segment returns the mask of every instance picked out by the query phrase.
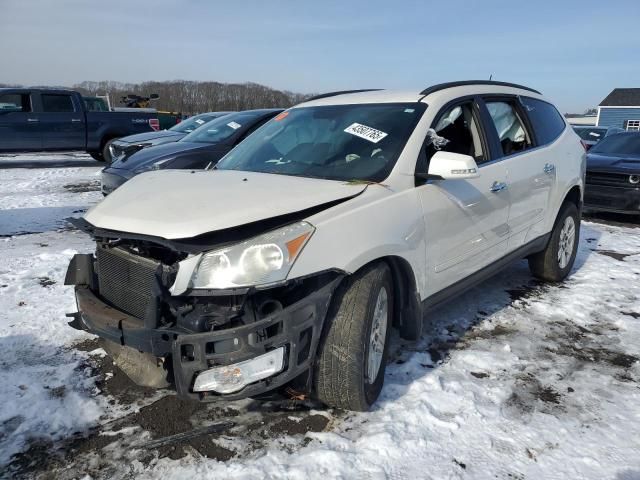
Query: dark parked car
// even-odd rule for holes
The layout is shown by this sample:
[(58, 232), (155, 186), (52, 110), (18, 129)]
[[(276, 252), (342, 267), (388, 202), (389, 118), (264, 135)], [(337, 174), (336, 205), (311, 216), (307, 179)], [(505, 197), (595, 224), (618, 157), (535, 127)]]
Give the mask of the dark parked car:
[(83, 98), (78, 92), (60, 89), (44, 89), (0, 88), (0, 153), (9, 152), (57, 151), (64, 150), (85, 150), (96, 160), (103, 160), (113, 139), (139, 133), (159, 130), (158, 114), (142, 110), (122, 112), (96, 111), (88, 110)]
[(204, 124), (233, 112), (210, 112), (193, 116), (181, 122), (166, 130), (157, 131), (138, 134), (118, 139), (111, 144), (110, 152), (112, 161), (121, 160), (131, 155), (144, 148), (178, 141)]
[(587, 168), (584, 204), (586, 209), (617, 212), (619, 213), (640, 214), (640, 132), (626, 132), (606, 137), (590, 150), (587, 156)]
[(250, 110), (229, 114), (209, 122), (203, 125), (176, 142), (156, 146), (143, 149), (130, 156), (115, 161), (102, 171), (102, 194), (107, 195), (131, 178), (140, 173), (151, 170), (170, 169), (202, 169), (211, 163), (216, 162), (251, 133), (283, 110), (279, 109), (261, 109), (259, 110)]
[(587, 150), (591, 148), (601, 140), (610, 135), (625, 132), (622, 128), (615, 127), (593, 126), (573, 126), (574, 130), (581, 139)]

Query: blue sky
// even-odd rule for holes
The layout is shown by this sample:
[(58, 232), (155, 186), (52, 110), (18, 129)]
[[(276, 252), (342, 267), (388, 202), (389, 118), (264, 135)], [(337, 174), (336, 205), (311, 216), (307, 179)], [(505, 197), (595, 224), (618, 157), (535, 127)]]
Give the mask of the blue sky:
[(137, 81), (180, 79), (259, 83), (303, 93), (354, 88), (383, 88), (420, 89), (434, 83), (463, 79), (494, 79), (522, 83), (538, 89), (558, 104), (561, 110), (575, 112), (597, 104), (615, 87), (640, 87), (640, 1), (513, 1), (376, 1), (298, 1), (118, 0), (95, 2), (84, 0), (0, 0), (1, 83), (68, 85), (85, 80)]

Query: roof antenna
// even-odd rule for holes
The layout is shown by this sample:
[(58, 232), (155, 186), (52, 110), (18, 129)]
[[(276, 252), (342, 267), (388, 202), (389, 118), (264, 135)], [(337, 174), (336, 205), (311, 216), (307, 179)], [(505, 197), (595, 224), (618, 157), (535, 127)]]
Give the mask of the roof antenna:
[(490, 74), (489, 82), (490, 81), (492, 80), (492, 74)]

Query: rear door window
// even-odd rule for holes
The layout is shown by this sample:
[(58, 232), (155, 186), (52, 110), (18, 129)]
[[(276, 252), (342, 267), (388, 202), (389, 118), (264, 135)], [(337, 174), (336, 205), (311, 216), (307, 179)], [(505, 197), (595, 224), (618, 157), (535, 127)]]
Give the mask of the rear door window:
[(30, 95), (28, 94), (9, 93), (0, 95), (0, 111), (5, 112), (31, 112), (31, 108)]
[(44, 112), (54, 113), (67, 112), (73, 112), (75, 111), (73, 103), (72, 95), (60, 94), (42, 94), (41, 97), (43, 109)]
[(532, 147), (531, 137), (518, 113), (513, 102), (505, 101), (492, 101), (486, 101), (486, 107), (492, 120), (494, 126), (501, 146), (503, 155), (507, 156), (524, 151)]
[(543, 145), (551, 143), (557, 139), (564, 130), (566, 124), (561, 115), (554, 106), (544, 101), (527, 97), (521, 97), (521, 102), (534, 129), (536, 138), (538, 145)]

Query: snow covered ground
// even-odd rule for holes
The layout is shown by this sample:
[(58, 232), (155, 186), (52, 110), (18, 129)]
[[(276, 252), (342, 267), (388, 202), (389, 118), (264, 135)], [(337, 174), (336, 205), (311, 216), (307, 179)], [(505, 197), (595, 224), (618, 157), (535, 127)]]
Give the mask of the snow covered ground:
[[(631, 480), (640, 479), (640, 230), (633, 225), (623, 226), (585, 221), (574, 274), (563, 285), (541, 285), (531, 279), (525, 262), (517, 263), (456, 302), (428, 315), (429, 335), (416, 345), (395, 344), (381, 399), (370, 413), (358, 414), (328, 410), (305, 404), (290, 409), (248, 401), (193, 407), (161, 393), (134, 388), (108, 365), (91, 336), (67, 327), (65, 313), (75, 311), (72, 289), (62, 285), (68, 261), (75, 252), (89, 252), (93, 245), (87, 237), (65, 225), (64, 218), (81, 213), (101, 198), (96, 184), (98, 168), (74, 167), (59, 169), (0, 169), (0, 414), (0, 475), (33, 477), (51, 475), (57, 478), (280, 478), (409, 479), (476, 478), (533, 479), (574, 478)], [(222, 421), (234, 423), (228, 430), (166, 449), (144, 446), (152, 438)]]
[(37, 154), (27, 154), (17, 153), (0, 155), (0, 169), (13, 168), (46, 168), (59, 167), (82, 166), (99, 166), (100, 163), (92, 159), (88, 154), (76, 151), (62, 152)]

